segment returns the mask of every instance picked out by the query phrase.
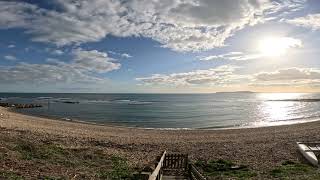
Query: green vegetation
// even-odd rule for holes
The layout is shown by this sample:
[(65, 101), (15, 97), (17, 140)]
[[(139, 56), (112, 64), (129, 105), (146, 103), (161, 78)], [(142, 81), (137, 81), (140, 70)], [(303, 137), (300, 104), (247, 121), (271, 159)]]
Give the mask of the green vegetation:
[(50, 159), (57, 158), (65, 154), (65, 152), (62, 148), (57, 146), (53, 144), (39, 144), (37, 147), (36, 145), (30, 142), (21, 140), (19, 141), (18, 141), (16, 146), (15, 149), (16, 150), (21, 153), (23, 159), (29, 160), (36, 159), (47, 159), (52, 158)]
[(287, 162), (282, 163), (282, 165), (272, 170), (270, 173), (273, 178), (286, 179), (320, 179), (320, 171), (319, 169), (306, 164), (298, 163), (290, 161), (285, 161)]
[(242, 165), (238, 165), (232, 162), (225, 160), (220, 160), (214, 161), (197, 161), (195, 164), (200, 171), (206, 176), (210, 179), (274, 179), (293, 180), (291, 179), (298, 180), (307, 180), (320, 179), (320, 169), (309, 165), (296, 162), (288, 161), (283, 162), (280, 166), (276, 167), (273, 169), (265, 172), (263, 171), (252, 170), (246, 166)]
[(0, 179), (16, 180), (23, 180), (24, 178), (18, 174), (13, 172), (7, 171), (0, 171)]
[(22, 179), (27, 178), (51, 180), (71, 179), (71, 178), (76, 177), (76, 179), (134, 179), (133, 170), (125, 158), (117, 156), (109, 156), (104, 149), (97, 147), (75, 146), (67, 146), (60, 142), (44, 140), (45, 139), (36, 139), (20, 137), (8, 137), (4, 132), (0, 138), (0, 165), (9, 164), (8, 168), (2, 169), (0, 171), (0, 179)]
[(129, 166), (126, 160), (123, 158), (115, 156), (114, 155), (111, 159), (112, 163), (112, 170), (106, 171), (100, 171), (98, 174), (99, 178), (106, 179), (112, 179), (116, 180), (121, 179), (133, 179), (132, 171)]
[(253, 177), (254, 177), (258, 174), (250, 170), (247, 166), (241, 165), (237, 165), (229, 161), (224, 160), (220, 160), (214, 161), (212, 160), (207, 162), (203, 161), (198, 161), (194, 164), (202, 170), (205, 176), (212, 177), (216, 179), (219, 178), (226, 179), (230, 178), (235, 179), (235, 178), (242, 179), (247, 179)]
[[(0, 130), (0, 179), (18, 180), (29, 179), (59, 180), (70, 179), (106, 179), (110, 180), (114, 179), (137, 180), (145, 179), (145, 175), (136, 173), (140, 171), (132, 168), (127, 159), (120, 156), (110, 156), (106, 149), (100, 146), (88, 144), (84, 144), (80, 141), (68, 145), (65, 141), (58, 139), (50, 139), (39, 137), (35, 138), (26, 132), (15, 132), (22, 135), (18, 135), (2, 132)], [(225, 160), (211, 160), (207, 161), (198, 161), (195, 164), (202, 174), (208, 177), (208, 179), (300, 179), (304, 180), (320, 179), (320, 169), (311, 166), (307, 164), (303, 164), (298, 162), (286, 161), (276, 167), (272, 167), (264, 169), (257, 169)]]

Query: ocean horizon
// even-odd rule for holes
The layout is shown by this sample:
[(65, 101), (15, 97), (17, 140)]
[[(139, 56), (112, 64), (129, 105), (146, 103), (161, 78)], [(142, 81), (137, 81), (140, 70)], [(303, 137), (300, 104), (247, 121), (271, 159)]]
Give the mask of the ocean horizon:
[(39, 108), (23, 109), (16, 109), (17, 112), (35, 116), (43, 116), (56, 119), (80, 121), (92, 123), (130, 127), (147, 128), (176, 129), (206, 129), (239, 128), (274, 126), (291, 124), (314, 121), (320, 119), (320, 112), (317, 111), (320, 107), (320, 93), (266, 93), (244, 92), (218, 92), (220, 93), (200, 94), (161, 94), (109, 93), (105, 94), (85, 93), (0, 93), (0, 102), (19, 103), (29, 103), (40, 104), (44, 107)]

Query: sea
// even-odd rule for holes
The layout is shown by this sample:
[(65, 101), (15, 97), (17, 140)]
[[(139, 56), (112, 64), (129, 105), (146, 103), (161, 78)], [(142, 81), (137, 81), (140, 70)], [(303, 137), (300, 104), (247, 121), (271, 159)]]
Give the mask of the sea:
[(35, 116), (48, 117), (53, 119), (71, 121), (77, 121), (107, 125), (144, 128), (175, 129), (213, 129), (240, 128), (274, 126), (316, 121), (320, 119), (320, 93), (263, 93), (241, 92), (220, 92), (222, 93), (202, 94), (104, 94), (40, 93), (0, 93), (0, 102), (41, 104), (42, 108), (19, 109), (15, 109), (16, 112)]

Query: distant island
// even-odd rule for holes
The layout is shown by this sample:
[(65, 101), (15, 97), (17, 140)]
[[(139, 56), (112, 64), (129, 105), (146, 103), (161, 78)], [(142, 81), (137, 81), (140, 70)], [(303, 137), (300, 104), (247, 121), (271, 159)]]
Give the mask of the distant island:
[(215, 92), (218, 93), (254, 93), (256, 92), (248, 91), (224, 91), (220, 92)]

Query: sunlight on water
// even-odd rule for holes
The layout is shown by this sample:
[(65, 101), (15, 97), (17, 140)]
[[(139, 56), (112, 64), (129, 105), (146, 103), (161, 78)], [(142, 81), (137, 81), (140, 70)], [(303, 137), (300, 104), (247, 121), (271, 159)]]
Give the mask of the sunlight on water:
[(257, 98), (265, 100), (273, 100), (290, 99), (298, 99), (302, 98), (305, 93), (259, 93), (261, 94), (257, 94)]
[[(169, 128), (173, 129), (190, 128), (212, 129), (221, 128), (239, 128), (250, 127), (273, 126), (320, 120), (320, 94), (314, 93), (230, 93), (204, 94), (103, 94), (10, 94), (0, 93), (1, 100), (10, 102), (43, 104), (43, 108), (23, 109), (18, 109), (17, 111), (33, 115), (47, 116), (55, 118), (77, 120), (102, 124), (112, 124), (131, 127), (152, 128)], [(65, 103), (65, 100), (79, 103)], [(48, 102), (50, 98), (50, 107)]]
[(262, 93), (264, 94), (259, 94), (258, 97), (264, 100), (261, 104), (257, 106), (257, 112), (259, 117), (257, 121), (253, 123), (255, 127), (256, 126), (266, 126), (283, 125), (292, 123), (292, 120), (297, 119), (299, 119), (295, 113), (295, 112), (301, 108), (302, 108), (302, 104), (300, 102), (288, 101), (274, 101), (277, 100), (283, 100), (298, 99), (302, 98), (304, 94), (302, 93)]

